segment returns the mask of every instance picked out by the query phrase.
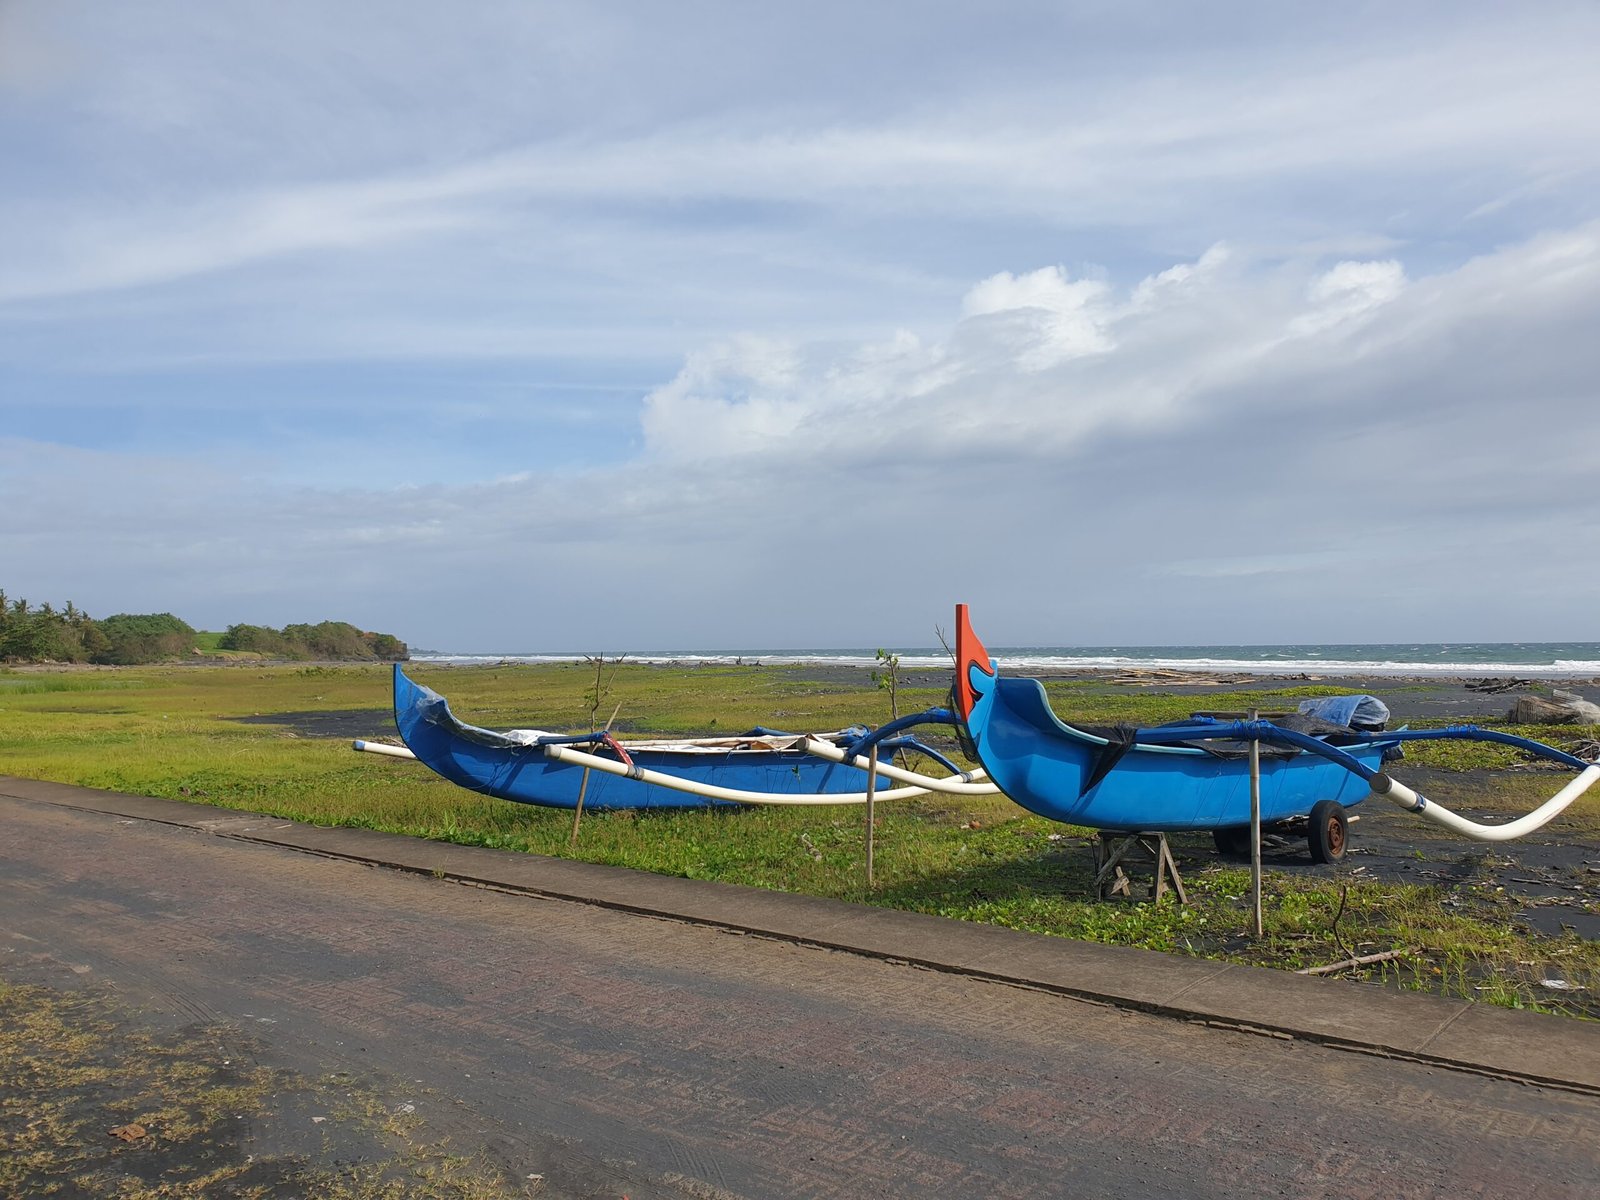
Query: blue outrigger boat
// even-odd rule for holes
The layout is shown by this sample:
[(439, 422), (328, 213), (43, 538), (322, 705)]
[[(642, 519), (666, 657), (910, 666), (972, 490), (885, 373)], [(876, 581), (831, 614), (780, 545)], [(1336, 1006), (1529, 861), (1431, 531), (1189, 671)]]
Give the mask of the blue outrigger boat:
[[(1105, 830), (1133, 832), (1211, 831), (1223, 850), (1246, 848), (1251, 814), (1250, 743), (1259, 745), (1260, 821), (1269, 826), (1306, 818), (1313, 859), (1329, 862), (1343, 855), (1347, 823), (1345, 808), (1375, 794), (1470, 838), (1499, 841), (1520, 836), (1548, 822), (1600, 778), (1600, 763), (1589, 763), (1543, 743), (1469, 725), (1440, 730), (1365, 732), (1353, 729), (1318, 730), (1280, 721), (1222, 721), (1200, 717), (1153, 728), (1092, 730), (1065, 723), (1052, 711), (1043, 685), (1037, 679), (1004, 677), (972, 630), (966, 605), (956, 606), (956, 676), (953, 689), (954, 711), (974, 756), (1001, 791), (1023, 807), (1049, 819)], [(1403, 742), (1446, 739), (1489, 741), (1512, 745), (1578, 770), (1580, 775), (1541, 808), (1515, 821), (1493, 826), (1472, 822), (1417, 794), (1383, 772), (1384, 758)]]
[[(1587, 762), (1552, 746), (1477, 726), (1374, 732), (1310, 721), (1223, 721), (1200, 717), (1152, 728), (1101, 730), (1068, 724), (1054, 714), (1039, 680), (1003, 676), (971, 628), (966, 605), (957, 605), (953, 708), (916, 713), (870, 731), (861, 726), (821, 736), (757, 729), (738, 737), (622, 742), (603, 730), (563, 736), (529, 729), (498, 732), (466, 724), (453, 715), (445, 698), (394, 668), (394, 715), (405, 749), (357, 740), (354, 748), (414, 758), (462, 787), (515, 802), (567, 809), (677, 809), (728, 805), (841, 804), (904, 799), (935, 792), (960, 796), (1004, 794), (1023, 807), (1050, 819), (1110, 831), (1143, 832), (1211, 831), (1224, 851), (1246, 850), (1251, 811), (1250, 745), (1259, 748), (1260, 818), (1268, 828), (1305, 820), (1313, 858), (1327, 862), (1343, 855), (1348, 808), (1373, 794), (1469, 838), (1497, 842), (1523, 836), (1550, 821), (1600, 778), (1600, 762)], [(1580, 772), (1548, 802), (1523, 817), (1496, 826), (1476, 823), (1417, 793), (1384, 772), (1384, 762), (1401, 743), (1445, 738), (1505, 743)], [(964, 770), (906, 731), (925, 724), (954, 725), (978, 769)], [(893, 765), (888, 756), (900, 748), (922, 755), (949, 773), (939, 778)]]
[[(839, 804), (865, 801), (868, 787), (867, 759), (849, 749), (870, 735), (863, 726), (825, 735), (798, 735), (760, 728), (736, 737), (621, 742), (605, 730), (565, 736), (534, 730), (500, 732), (469, 725), (454, 716), (444, 696), (410, 679), (397, 663), (393, 674), (395, 723), (409, 754), (445, 778), (463, 787), (510, 801), (564, 809), (599, 809), (682, 809), (720, 805)], [(930, 787), (969, 791), (993, 786), (943, 782), (897, 770), (885, 764), (884, 777), (920, 781), (873, 792), (874, 800), (893, 800), (925, 794)], [(902, 748), (932, 756), (955, 774), (959, 769), (910, 736), (870, 739), (888, 753)], [(398, 750), (359, 740), (354, 748), (392, 754)]]

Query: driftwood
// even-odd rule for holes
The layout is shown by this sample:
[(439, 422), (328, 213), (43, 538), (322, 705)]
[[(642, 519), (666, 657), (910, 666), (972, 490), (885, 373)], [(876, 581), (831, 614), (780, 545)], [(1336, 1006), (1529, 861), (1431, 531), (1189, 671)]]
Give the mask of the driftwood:
[(1553, 698), (1548, 700), (1535, 696), (1519, 696), (1508, 715), (1508, 720), (1515, 724), (1589, 724), (1600, 723), (1600, 707), (1575, 694), (1558, 690), (1553, 693)]
[(1487, 694), (1500, 694), (1533, 686), (1533, 680), (1518, 678), (1483, 678), (1474, 680), (1468, 680), (1465, 685), (1467, 690)]
[(1397, 959), (1412, 952), (1406, 949), (1396, 949), (1352, 958), (1317, 967), (1302, 969), (1294, 972), (1299, 975), (1316, 976), (1327, 974), (1352, 967)]
[(1553, 698), (1576, 714), (1577, 723), (1600, 724), (1600, 706), (1584, 699), (1581, 695), (1556, 689), (1552, 693)]
[(1208, 686), (1236, 685), (1257, 682), (1257, 677), (1244, 674), (1232, 674), (1210, 675), (1181, 670), (1162, 668), (1128, 668), (1109, 677), (1108, 682), (1115, 684), (1145, 684), (1168, 683)]

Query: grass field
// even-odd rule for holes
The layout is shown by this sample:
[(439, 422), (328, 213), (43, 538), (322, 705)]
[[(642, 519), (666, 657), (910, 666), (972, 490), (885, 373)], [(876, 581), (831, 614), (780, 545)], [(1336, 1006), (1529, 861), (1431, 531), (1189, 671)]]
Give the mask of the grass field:
[[(388, 667), (243, 665), (0, 672), (0, 772), (265, 813), (327, 825), (345, 825), (885, 905), (1050, 934), (1288, 968), (1331, 962), (1355, 953), (1403, 948), (1404, 957), (1369, 969), (1369, 978), (1498, 1003), (1591, 1015), (1600, 1012), (1600, 942), (1535, 935), (1513, 920), (1516, 904), (1485, 880), (1440, 887), (1388, 883), (1343, 871), (1267, 873), (1264, 939), (1250, 937), (1249, 869), (1203, 854), (1184, 870), (1191, 903), (1095, 902), (1086, 832), (1033, 817), (1001, 797), (967, 800), (937, 797), (878, 808), (874, 889), (864, 885), (862, 810), (846, 807), (586, 814), (574, 848), (571, 814), (504, 803), (457, 788), (413, 763), (351, 753), (347, 739), (299, 736), (293, 716), (276, 725), (243, 719), (353, 712), (364, 736), (391, 734)], [(615, 728), (633, 733), (733, 731), (759, 723), (811, 730), (887, 720), (890, 700), (865, 671), (822, 677), (801, 667), (686, 667), (575, 663), (463, 668), (415, 666), (413, 676), (445, 693), (463, 718), (491, 727), (592, 728), (620, 707)], [(1121, 691), (1090, 681), (1051, 684), (1057, 707), (1087, 721), (1156, 723), (1195, 709), (1195, 697)], [(1412, 762), (1449, 771), (1498, 771), (1480, 802), (1520, 813), (1549, 793), (1549, 776), (1502, 771), (1512, 755), (1501, 748), (1450, 744), (1412, 754)], [(1290, 687), (1210, 695), (1204, 708), (1280, 708), (1333, 687)], [(1562, 820), (1585, 836), (1600, 834), (1600, 802), (1586, 798)], [(901, 712), (943, 702), (941, 689), (900, 687)], [(1552, 970), (1573, 986), (1555, 997), (1540, 982)]]

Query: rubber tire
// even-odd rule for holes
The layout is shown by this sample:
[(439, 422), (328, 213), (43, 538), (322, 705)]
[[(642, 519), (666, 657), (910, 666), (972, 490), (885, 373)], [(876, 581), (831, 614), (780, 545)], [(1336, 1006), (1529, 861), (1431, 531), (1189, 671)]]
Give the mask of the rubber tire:
[(1211, 831), (1217, 852), (1223, 857), (1231, 859), (1243, 859), (1247, 860), (1251, 857), (1250, 826), (1217, 827)]
[(1314, 863), (1325, 864), (1336, 863), (1344, 858), (1348, 845), (1348, 817), (1343, 806), (1334, 800), (1323, 800), (1316, 803), (1310, 811), (1307, 835), (1311, 858)]

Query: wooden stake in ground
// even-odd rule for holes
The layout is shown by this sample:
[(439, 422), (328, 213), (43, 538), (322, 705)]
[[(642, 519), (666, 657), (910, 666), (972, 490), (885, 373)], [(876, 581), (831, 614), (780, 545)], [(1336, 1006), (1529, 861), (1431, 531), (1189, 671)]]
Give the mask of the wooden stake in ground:
[[(583, 810), (586, 791), (591, 769), (585, 766), (580, 783), (580, 789), (575, 808), (574, 818), (569, 843), (569, 850), (575, 849)], [(602, 732), (609, 732), (620, 710), (620, 700), (607, 722)]]
[[(1259, 939), (1263, 934), (1261, 838), (1260, 739), (1255, 738), (1251, 741), (1249, 755), (1251, 812), (1250, 832), (1252, 861), (1252, 899), (1254, 916), (1255, 934)], [(1247, 718), (1253, 723), (1259, 719), (1259, 711), (1252, 709)]]
[(874, 815), (878, 760), (878, 747), (876, 743), (870, 748), (866, 794), (865, 856), (866, 882), (869, 891), (874, 887)]

